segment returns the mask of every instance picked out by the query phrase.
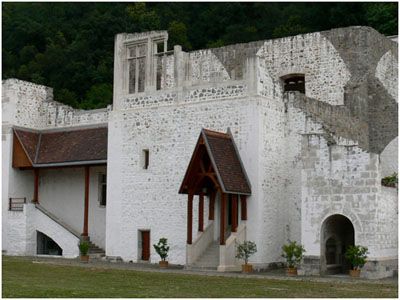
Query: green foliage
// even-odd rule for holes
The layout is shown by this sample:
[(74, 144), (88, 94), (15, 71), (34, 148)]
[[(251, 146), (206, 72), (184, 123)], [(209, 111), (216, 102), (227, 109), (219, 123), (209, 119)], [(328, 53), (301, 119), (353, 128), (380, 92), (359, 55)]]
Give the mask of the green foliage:
[(305, 250), (303, 246), (296, 243), (296, 241), (289, 241), (289, 243), (282, 246), (283, 253), (282, 255), (286, 260), (287, 264), (289, 268), (293, 268), (297, 267), (300, 263), (302, 259), (305, 252)]
[(383, 178), (382, 177), (381, 183), (383, 186), (390, 187), (396, 187), (396, 186), (398, 183), (398, 174), (396, 172), (391, 175)]
[(255, 243), (251, 241), (245, 241), (241, 244), (239, 244), (238, 243), (237, 248), (236, 258), (241, 259), (243, 259), (247, 265), (249, 257), (257, 252), (257, 247)]
[(360, 269), (365, 265), (368, 252), (368, 248), (358, 245), (354, 245), (356, 246), (349, 246), (346, 251), (345, 253), (345, 257), (352, 265), (354, 270)]
[(170, 45), (180, 45), (182, 46), (184, 50), (189, 50), (191, 49), (191, 45), (189, 41), (188, 40), (187, 32), (187, 28), (185, 24), (181, 22), (176, 21), (172, 21), (169, 25), (168, 29), (169, 39)]
[(158, 243), (153, 245), (154, 248), (159, 255), (163, 262), (164, 261), (165, 261), (168, 256), (168, 253), (170, 248), (167, 244), (167, 239), (165, 238), (160, 238), (159, 242)]
[(87, 241), (80, 241), (79, 245), (78, 245), (80, 252), (80, 253), (82, 256), (86, 256), (88, 254), (89, 248), (89, 242)]
[(353, 25), (368, 25), (387, 35), (397, 35), (398, 20), (397, 15), (398, 4), (394, 2), (349, 3), (343, 2), (331, 3), (227, 2), (222, 3), (202, 2), (170, 2), (166, 3), (148, 2), (123, 3), (89, 2), (72, 3), (64, 2), (14, 2), (5, 2), (2, 6), (2, 61), (3, 79), (14, 77), (53, 87), (56, 100), (77, 108), (91, 109), (106, 106), (111, 103), (112, 96), (110, 92), (113, 79), (113, 59), (114, 35), (123, 32), (138, 32), (165, 29), (169, 30), (169, 50), (175, 44), (179, 44), (186, 50), (219, 47), (230, 44), (246, 42)]

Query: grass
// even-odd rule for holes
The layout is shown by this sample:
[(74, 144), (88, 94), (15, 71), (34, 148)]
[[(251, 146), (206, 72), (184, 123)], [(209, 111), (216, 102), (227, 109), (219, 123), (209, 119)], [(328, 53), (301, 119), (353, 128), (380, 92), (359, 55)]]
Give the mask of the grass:
[(189, 298), (198, 297), (227, 297), (231, 298), (242, 297), (317, 297), (321, 298), (328, 297), (356, 297), (360, 298), (371, 297), (386, 297), (397, 298), (397, 284), (391, 284), (356, 282), (341, 283), (262, 279), (250, 278), (233, 278), (217, 276), (206, 276), (110, 269), (106, 269), (74, 266), (64, 266), (41, 263), (33, 263), (30, 259), (3, 256), (2, 296), (10, 298), (19, 297), (105, 297), (110, 298), (181, 297)]

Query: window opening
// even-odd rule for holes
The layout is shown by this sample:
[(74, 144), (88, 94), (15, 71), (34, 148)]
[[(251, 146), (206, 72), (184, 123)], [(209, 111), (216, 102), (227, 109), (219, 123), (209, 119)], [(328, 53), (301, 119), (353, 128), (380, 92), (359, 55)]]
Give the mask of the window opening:
[(46, 235), (41, 232), (37, 231), (37, 254), (42, 255), (57, 255), (61, 256), (62, 254), (62, 250), (60, 246), (52, 239)]
[(144, 149), (143, 152), (143, 169), (148, 169), (149, 165), (149, 151), (148, 149)]
[(289, 75), (282, 77), (284, 88), (284, 92), (293, 91), (298, 91), (301, 93), (305, 94), (305, 79), (304, 74), (292, 74), (294, 75)]
[(106, 174), (99, 174), (99, 202), (100, 206), (106, 206), (106, 202), (107, 186), (107, 181)]

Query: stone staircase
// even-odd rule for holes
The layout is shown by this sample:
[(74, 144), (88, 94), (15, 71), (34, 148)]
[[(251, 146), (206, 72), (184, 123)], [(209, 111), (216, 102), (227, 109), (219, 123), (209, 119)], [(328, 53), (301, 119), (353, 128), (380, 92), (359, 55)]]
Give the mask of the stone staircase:
[(105, 251), (106, 250), (104, 250), (95, 244), (89, 241), (89, 252), (88, 250), (89, 258), (92, 259), (104, 259), (106, 258)]
[(204, 252), (195, 263), (188, 267), (188, 269), (193, 270), (217, 270), (217, 268), (219, 264), (219, 243), (218, 241), (214, 241)]

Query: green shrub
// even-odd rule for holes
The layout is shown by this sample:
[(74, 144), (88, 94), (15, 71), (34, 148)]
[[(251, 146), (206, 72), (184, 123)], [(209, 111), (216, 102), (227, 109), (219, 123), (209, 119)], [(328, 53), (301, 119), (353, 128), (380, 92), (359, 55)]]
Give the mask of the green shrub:
[(283, 253), (282, 256), (286, 259), (287, 265), (289, 268), (293, 268), (297, 267), (300, 263), (302, 259), (305, 252), (305, 250), (303, 246), (296, 243), (296, 241), (289, 241), (289, 243), (282, 246)]
[(158, 244), (154, 244), (153, 247), (154, 247), (156, 251), (159, 255), (163, 262), (164, 261), (165, 261), (168, 256), (168, 252), (170, 248), (167, 244), (167, 239), (165, 238), (160, 238)]
[(89, 250), (89, 246), (90, 246), (88, 241), (80, 241), (79, 245), (78, 245), (80, 252), (80, 253), (82, 256), (86, 256), (87, 255)]
[(391, 175), (383, 178), (382, 177), (381, 183), (383, 186), (390, 187), (396, 187), (396, 186), (398, 182), (398, 174), (396, 172)]
[(240, 259), (244, 259), (246, 265), (250, 256), (257, 252), (257, 247), (255, 243), (251, 241), (244, 241), (243, 243), (238, 245), (237, 247), (237, 251), (236, 258)]
[(351, 263), (354, 270), (360, 269), (365, 265), (368, 252), (368, 248), (358, 245), (354, 245), (356, 246), (349, 246), (346, 251), (345, 254), (345, 258)]

